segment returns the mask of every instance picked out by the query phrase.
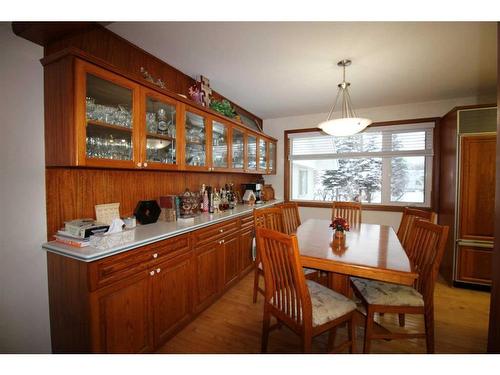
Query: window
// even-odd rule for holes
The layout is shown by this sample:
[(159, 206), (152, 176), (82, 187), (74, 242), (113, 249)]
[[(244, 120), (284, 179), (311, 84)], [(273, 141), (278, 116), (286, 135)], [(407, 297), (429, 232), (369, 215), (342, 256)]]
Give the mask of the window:
[(335, 137), (318, 132), (288, 133), (289, 143), (290, 178), (289, 195), (291, 200), (308, 201), (359, 201), (369, 204), (392, 205), (408, 205), (430, 207), (431, 201), (433, 145), (433, 122), (372, 127), (362, 133), (347, 137)]

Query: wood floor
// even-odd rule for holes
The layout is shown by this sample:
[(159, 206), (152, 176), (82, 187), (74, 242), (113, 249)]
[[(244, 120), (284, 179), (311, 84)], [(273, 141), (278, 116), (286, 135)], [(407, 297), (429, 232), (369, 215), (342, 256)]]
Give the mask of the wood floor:
[[(260, 344), (263, 306), (261, 295), (256, 305), (252, 303), (252, 292), (253, 272), (249, 274), (231, 289), (213, 305), (206, 310), (196, 319), (158, 350), (159, 353), (260, 353)], [(439, 280), (435, 293), (435, 309), (436, 353), (486, 353), (488, 320), (490, 293), (450, 287)], [(373, 340), (371, 353), (425, 353), (425, 340)], [(281, 330), (271, 331), (268, 350), (271, 353), (300, 353), (299, 338), (284, 326)], [(405, 331), (423, 331), (423, 317), (416, 315), (407, 315)], [(401, 330), (397, 324), (397, 316), (393, 314), (386, 314), (375, 319), (391, 330)], [(313, 353), (326, 353), (327, 334), (313, 339)], [(363, 328), (358, 328), (357, 337), (359, 354), (362, 350)], [(336, 344), (345, 338), (345, 328), (338, 328)]]

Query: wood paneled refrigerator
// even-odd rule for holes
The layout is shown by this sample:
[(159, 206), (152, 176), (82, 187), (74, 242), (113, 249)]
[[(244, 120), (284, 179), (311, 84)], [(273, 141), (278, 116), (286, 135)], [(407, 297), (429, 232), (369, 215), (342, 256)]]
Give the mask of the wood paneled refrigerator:
[(494, 237), (495, 167), (496, 153), (496, 107), (470, 108), (457, 108), (446, 115), (440, 123), (440, 182), (439, 223), (449, 225), (451, 230), (444, 259), (441, 268), (442, 275), (456, 286), (487, 286), (491, 284), (491, 260)]

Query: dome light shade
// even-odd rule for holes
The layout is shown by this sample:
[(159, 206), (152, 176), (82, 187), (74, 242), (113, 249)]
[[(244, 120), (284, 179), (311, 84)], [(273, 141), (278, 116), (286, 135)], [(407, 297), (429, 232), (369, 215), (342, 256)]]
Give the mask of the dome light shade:
[(324, 132), (331, 135), (338, 136), (348, 136), (353, 135), (362, 131), (369, 125), (373, 122), (369, 119), (363, 118), (357, 118), (351, 117), (349, 118), (342, 118), (325, 121), (319, 124), (318, 127)]
[[(351, 64), (351, 60), (344, 59), (338, 62), (337, 65), (343, 67), (343, 81), (338, 86), (337, 96), (326, 120), (318, 125), (321, 130), (328, 134), (336, 136), (348, 136), (356, 134), (362, 131), (373, 122), (369, 119), (357, 117), (352, 106), (349, 90), (350, 83), (345, 81), (345, 68)], [(333, 119), (333, 113), (340, 98), (341, 105), (341, 117), (337, 119)]]

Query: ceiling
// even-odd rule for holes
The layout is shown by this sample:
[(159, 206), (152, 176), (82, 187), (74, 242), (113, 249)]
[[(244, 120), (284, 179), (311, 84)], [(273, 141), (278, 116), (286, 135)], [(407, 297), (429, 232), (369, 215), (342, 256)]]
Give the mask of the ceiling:
[(496, 63), (497, 59), (496, 22), (286, 22), (117, 22), (106, 25), (109, 29), (192, 77), (202, 74), (209, 78), (213, 89), (264, 119), (313, 113), (327, 112), (332, 104), (341, 78), (341, 70), (335, 63), (344, 58), (349, 58), (354, 62), (347, 69), (347, 81), (351, 82), (351, 95), (355, 109), (471, 96), (496, 95)]

